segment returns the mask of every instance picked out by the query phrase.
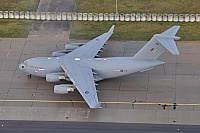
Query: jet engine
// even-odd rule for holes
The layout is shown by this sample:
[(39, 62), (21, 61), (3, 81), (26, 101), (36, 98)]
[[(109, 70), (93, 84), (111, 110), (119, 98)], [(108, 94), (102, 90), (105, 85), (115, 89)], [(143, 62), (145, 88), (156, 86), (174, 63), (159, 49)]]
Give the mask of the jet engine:
[(79, 47), (83, 45), (85, 43), (72, 43), (70, 44), (66, 44), (65, 46), (65, 50), (68, 51), (72, 51)]
[(49, 73), (51, 74), (47, 74), (46, 77), (46, 81), (49, 82), (57, 82), (61, 80), (65, 80), (65, 73)]
[(75, 88), (74, 85), (66, 84), (62, 84), (60, 85), (55, 85), (54, 88), (54, 93), (59, 94), (66, 94), (70, 92), (73, 92)]
[(57, 57), (62, 56), (66, 54), (65, 52), (57, 51), (58, 52), (53, 52), (52, 55), (52, 57)]
[(57, 57), (62, 56), (70, 52), (83, 45), (85, 43), (73, 43), (69, 44), (66, 44), (65, 46), (65, 50), (57, 51), (52, 53), (52, 57)]

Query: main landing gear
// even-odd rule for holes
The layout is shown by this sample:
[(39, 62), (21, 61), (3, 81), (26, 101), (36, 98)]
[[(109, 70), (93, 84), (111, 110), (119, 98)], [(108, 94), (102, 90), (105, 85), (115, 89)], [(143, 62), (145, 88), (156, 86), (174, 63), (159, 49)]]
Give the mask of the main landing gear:
[(28, 78), (31, 78), (32, 75), (31, 74), (27, 74)]

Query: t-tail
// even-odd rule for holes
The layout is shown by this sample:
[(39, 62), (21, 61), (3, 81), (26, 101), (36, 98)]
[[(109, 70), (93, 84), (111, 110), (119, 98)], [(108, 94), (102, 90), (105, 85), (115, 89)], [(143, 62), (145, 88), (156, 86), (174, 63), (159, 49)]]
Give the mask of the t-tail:
[(181, 26), (174, 26), (164, 32), (160, 34), (155, 34), (147, 44), (138, 52), (134, 55), (133, 59), (144, 60), (155, 60), (167, 49), (169, 51), (174, 55), (179, 55), (179, 52), (177, 46), (175, 42), (175, 40), (179, 40), (181, 38), (176, 36), (175, 35)]

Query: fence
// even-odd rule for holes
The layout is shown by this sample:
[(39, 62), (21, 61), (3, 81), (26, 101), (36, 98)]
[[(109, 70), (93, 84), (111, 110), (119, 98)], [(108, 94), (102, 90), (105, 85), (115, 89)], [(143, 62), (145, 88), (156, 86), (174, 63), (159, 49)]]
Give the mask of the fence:
[(32, 12), (24, 11), (0, 11), (0, 19), (24, 19), (43, 20), (54, 20), (61, 21), (59, 20), (78, 21), (164, 21), (173, 22), (171, 21), (178, 22), (200, 22), (200, 14), (172, 14), (148, 13), (133, 13), (129, 14), (119, 13), (121, 14), (115, 13), (86, 13), (66, 12), (38, 12), (30, 11)]

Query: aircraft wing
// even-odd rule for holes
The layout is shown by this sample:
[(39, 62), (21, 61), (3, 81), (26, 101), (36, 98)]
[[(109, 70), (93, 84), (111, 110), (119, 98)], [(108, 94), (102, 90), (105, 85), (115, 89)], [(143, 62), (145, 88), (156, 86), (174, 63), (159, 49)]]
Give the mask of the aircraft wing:
[(65, 72), (66, 76), (68, 76), (78, 90), (89, 106), (91, 108), (100, 108), (100, 103), (98, 100), (95, 84), (93, 75), (92, 70), (90, 67), (85, 66), (81, 64), (81, 60), (84, 59), (90, 58), (94, 58), (112, 34), (114, 29), (114, 25), (113, 25), (108, 32), (101, 35), (88, 42), (82, 46), (65, 55), (63, 59), (63, 63), (61, 67), (62, 67)]
[(76, 62), (78, 61), (74, 60), (71, 60), (67, 58), (66, 58), (63, 63), (62, 67), (64, 70), (66, 74), (70, 79), (73, 83), (77, 89), (89, 106), (91, 108), (100, 108), (101, 103), (98, 100), (96, 89), (94, 81), (93, 72), (92, 74), (92, 69), (88, 67), (86, 67)]
[(114, 25), (113, 25), (108, 32), (101, 35), (97, 37), (83, 45), (84, 46), (79, 47), (73, 51), (68, 54), (68, 56), (73, 56), (87, 58), (92, 58), (96, 56), (96, 55), (100, 50), (106, 42), (110, 37), (112, 34), (114, 29)]

